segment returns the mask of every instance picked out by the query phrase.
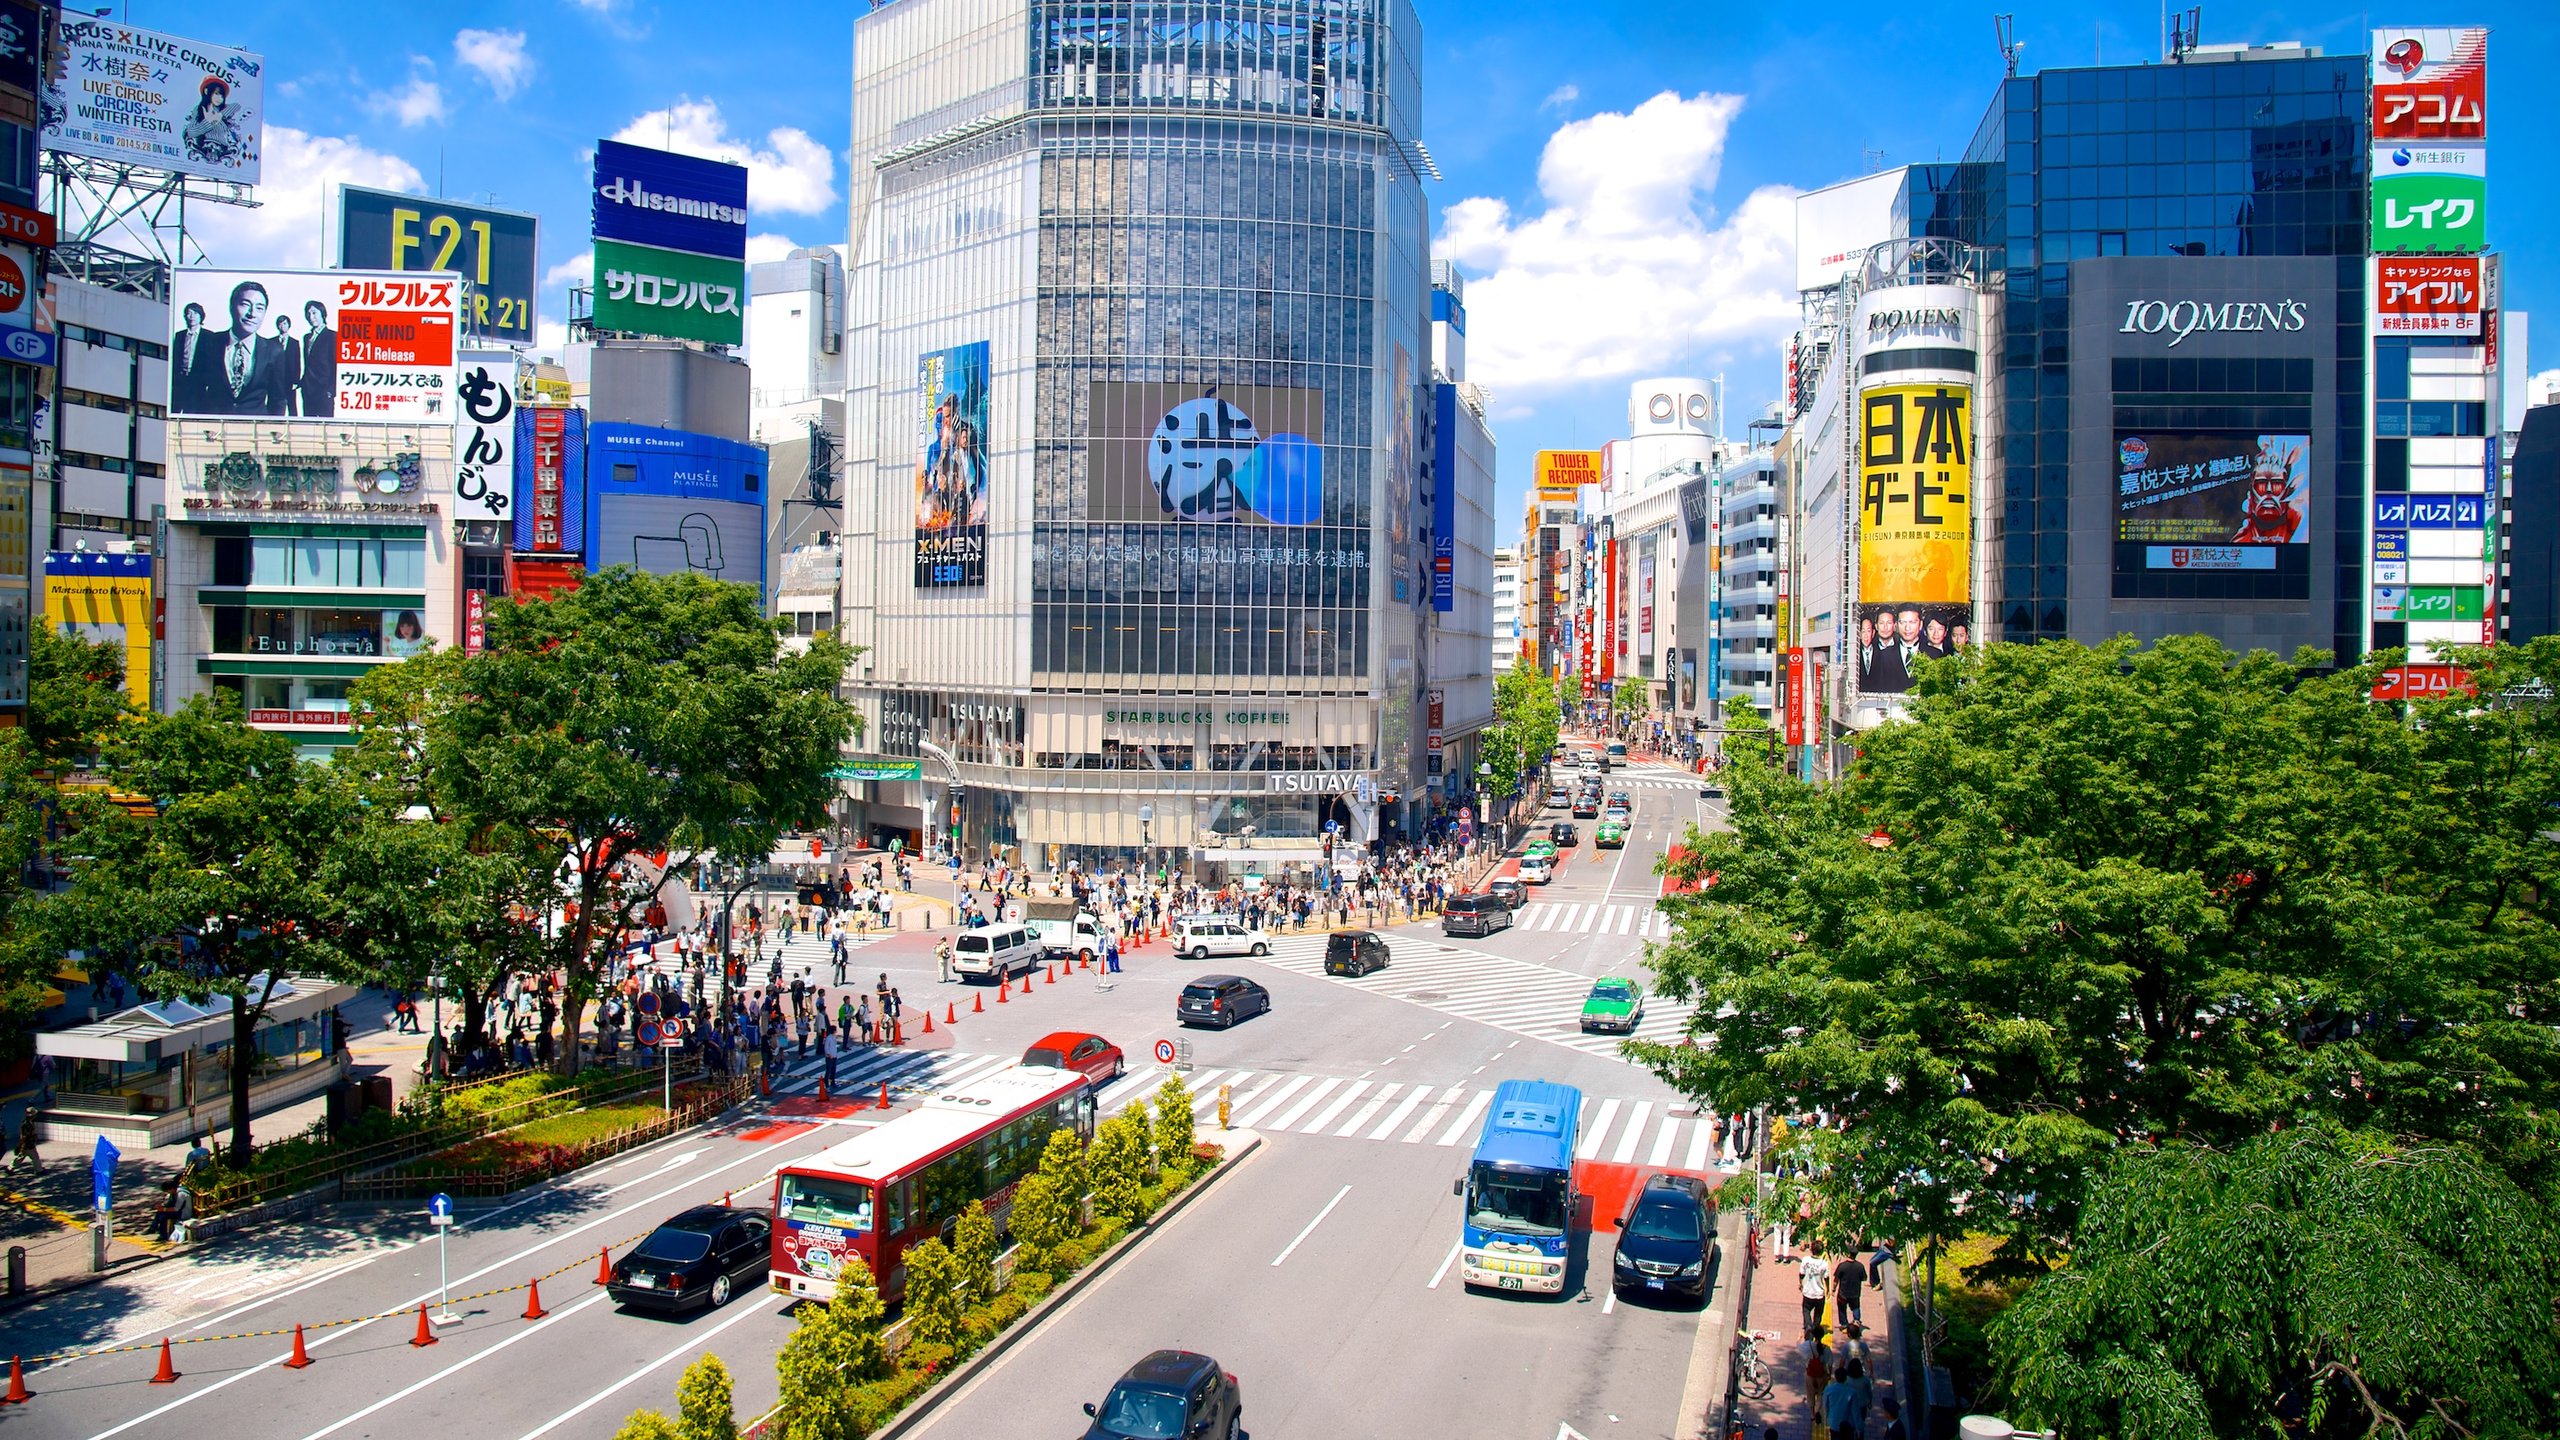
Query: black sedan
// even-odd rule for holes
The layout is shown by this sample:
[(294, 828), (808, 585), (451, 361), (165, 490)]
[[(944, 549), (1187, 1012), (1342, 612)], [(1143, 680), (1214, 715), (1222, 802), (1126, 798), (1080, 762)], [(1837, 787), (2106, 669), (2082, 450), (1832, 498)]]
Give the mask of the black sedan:
[(721, 1307), (740, 1289), (761, 1287), (768, 1280), (771, 1252), (770, 1220), (765, 1214), (713, 1204), (689, 1209), (666, 1221), (611, 1267), (608, 1291), (613, 1300), (624, 1306), (668, 1310)]
[(1116, 1382), (1099, 1406), (1088, 1402), (1083, 1408), (1090, 1421), (1084, 1440), (1235, 1440), (1241, 1425), (1241, 1383), (1209, 1357), (1191, 1352), (1160, 1350), (1143, 1357)]

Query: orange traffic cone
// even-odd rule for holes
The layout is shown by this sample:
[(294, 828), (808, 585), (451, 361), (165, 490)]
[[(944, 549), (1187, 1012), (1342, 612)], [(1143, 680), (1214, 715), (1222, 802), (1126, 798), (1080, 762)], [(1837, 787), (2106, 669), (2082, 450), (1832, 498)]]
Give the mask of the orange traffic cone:
[(593, 1282), (598, 1285), (609, 1285), (611, 1281), (611, 1265), (609, 1248), (600, 1251), (599, 1269)]
[(903, 1044), (903, 1038), (902, 1034), (903, 1020), (899, 1018), (892, 1021), (889, 1043), (894, 1046)]
[(923, 1033), (928, 1035), (934, 1033), (934, 1023), (928, 1009), (925, 1013), (924, 1020)]
[(956, 1025), (956, 1004), (946, 1006), (946, 1016), (944, 1022), (945, 1026)]
[(983, 1013), (984, 1008), (983, 999), (983, 991), (973, 996), (973, 1013)]
[(432, 1333), (426, 1306), (422, 1302), (418, 1307), (418, 1318), (416, 1334), (409, 1343), (414, 1347), (426, 1347), (440, 1342)]
[(999, 1004), (1009, 1003), (1010, 987), (1009, 980), (999, 976)]
[(282, 1364), (282, 1368), (300, 1369), (308, 1367), (313, 1363), (307, 1353), (303, 1328), (301, 1324), (297, 1322), (294, 1329), (293, 1348), (290, 1356)]
[(1057, 983), (1058, 974), (1058, 970), (1056, 966), (1051, 966), (1048, 971), (1047, 980), (1048, 984), (1053, 985)]
[(0, 1397), (0, 1403), (16, 1404), (23, 1403), (32, 1396), (26, 1384), (20, 1359), (13, 1354), (10, 1370), (9, 1384), (5, 1397)]
[(760, 1067), (758, 1075), (760, 1094), (764, 1097), (769, 1098), (771, 1091), (770, 1073)]
[(891, 1109), (891, 1104), (888, 1081), (880, 1082), (879, 1097), (877, 1108), (884, 1110)]
[(1024, 992), (1026, 996), (1030, 995), (1032, 992), (1033, 981), (1027, 973), (1024, 977)]
[(529, 1282), (528, 1291), (528, 1302), (522, 1317), (528, 1321), (543, 1319), (548, 1313), (541, 1304), (537, 1278)]
[[(154, 1384), (168, 1384), (175, 1383), (180, 1374), (174, 1370), (169, 1339), (164, 1337), (160, 1347), (157, 1371), (149, 1383)], [(423, 1306), (421, 1312), (423, 1325)]]
[(830, 1099), (828, 1082), (823, 1072), (819, 1077), (816, 1095), (821, 1102)]

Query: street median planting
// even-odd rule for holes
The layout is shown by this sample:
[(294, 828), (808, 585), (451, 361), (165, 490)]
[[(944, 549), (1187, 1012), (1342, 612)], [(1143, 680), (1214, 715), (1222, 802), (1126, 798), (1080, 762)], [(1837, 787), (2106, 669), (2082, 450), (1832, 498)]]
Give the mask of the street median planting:
[(482, 1197), (500, 1195), (570, 1172), (698, 1123), (741, 1101), (750, 1082), (743, 1076), (689, 1082), (674, 1089), (671, 1108), (654, 1096), (625, 1098), (535, 1120), (448, 1146), (377, 1174), (345, 1182), (346, 1200), (397, 1200), (437, 1193)]

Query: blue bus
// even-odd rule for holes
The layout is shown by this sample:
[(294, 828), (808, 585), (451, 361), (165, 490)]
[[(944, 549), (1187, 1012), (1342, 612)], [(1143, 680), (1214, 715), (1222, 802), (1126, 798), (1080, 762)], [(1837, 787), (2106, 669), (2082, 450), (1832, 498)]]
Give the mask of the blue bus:
[(1510, 1080), (1497, 1087), (1468, 1171), (1455, 1187), (1465, 1203), (1460, 1264), (1466, 1286), (1553, 1293), (1565, 1289), (1571, 1225), (1576, 1198), (1572, 1171), (1583, 1095), (1573, 1086), (1538, 1080)]

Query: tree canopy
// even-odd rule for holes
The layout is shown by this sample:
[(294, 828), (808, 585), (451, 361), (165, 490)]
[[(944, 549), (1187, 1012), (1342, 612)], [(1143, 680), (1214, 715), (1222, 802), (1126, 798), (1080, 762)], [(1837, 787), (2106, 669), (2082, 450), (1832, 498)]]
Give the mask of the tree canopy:
[(1484, 733), (1479, 751), (1491, 771), (1490, 789), (1497, 795), (1520, 794), (1523, 759), (1533, 769), (1544, 764), (1553, 751), (1561, 728), (1561, 712), (1554, 683), (1532, 669), (1516, 668), (1495, 677), (1494, 722)]

